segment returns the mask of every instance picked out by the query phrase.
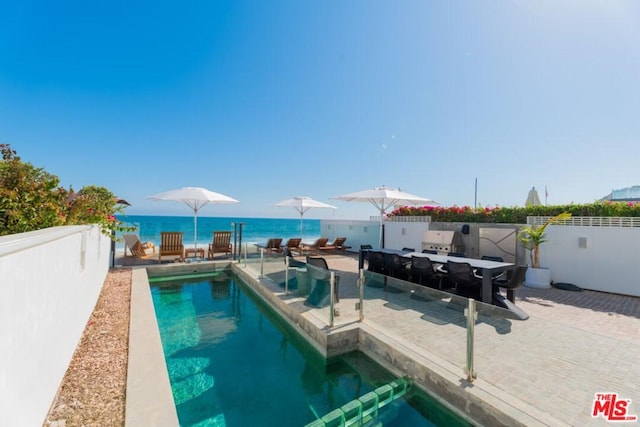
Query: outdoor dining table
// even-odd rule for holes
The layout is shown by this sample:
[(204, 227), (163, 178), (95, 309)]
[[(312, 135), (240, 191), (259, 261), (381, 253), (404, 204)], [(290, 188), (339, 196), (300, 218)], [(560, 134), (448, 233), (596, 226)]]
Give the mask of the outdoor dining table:
[(456, 262), (465, 262), (470, 264), (474, 268), (478, 268), (483, 270), (482, 281), (482, 302), (492, 305), (492, 278), (497, 273), (515, 269), (515, 263), (500, 262), (471, 258), (450, 256), (435, 254), (430, 254), (418, 252), (403, 252), (400, 256), (411, 259), (413, 256), (420, 257), (428, 257), (433, 263), (445, 264), (449, 261)]

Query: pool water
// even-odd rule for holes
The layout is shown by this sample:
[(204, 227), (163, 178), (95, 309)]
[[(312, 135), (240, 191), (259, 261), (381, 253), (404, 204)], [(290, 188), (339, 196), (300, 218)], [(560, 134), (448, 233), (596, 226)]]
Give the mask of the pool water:
[[(159, 281), (150, 284), (179, 421), (182, 426), (302, 426), (394, 379), (392, 375), (361, 353), (356, 352), (327, 361), (274, 313), (244, 290), (246, 286), (231, 272), (219, 272), (210, 277)], [(403, 397), (380, 409), (377, 419), (366, 425), (403, 426), (465, 426), (469, 424), (455, 417), (453, 413), (414, 387)]]

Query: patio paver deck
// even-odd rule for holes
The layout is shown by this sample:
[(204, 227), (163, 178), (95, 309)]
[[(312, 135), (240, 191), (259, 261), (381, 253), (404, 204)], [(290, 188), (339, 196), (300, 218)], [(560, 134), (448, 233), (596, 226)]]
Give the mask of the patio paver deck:
[[(640, 416), (640, 298), (592, 291), (573, 292), (556, 289), (535, 289), (523, 287), (517, 290), (516, 304), (531, 316), (527, 321), (482, 317), (475, 328), (475, 369), (479, 378), (475, 383), (495, 392), (497, 399), (506, 399), (508, 405), (535, 413), (540, 425), (608, 425), (604, 417), (593, 418), (591, 414), (595, 393), (616, 392), (620, 398), (631, 399), (629, 414)], [(423, 354), (434, 356), (458, 369), (461, 382), (466, 378), (463, 372), (466, 355), (466, 330), (460, 313), (436, 308), (436, 302), (415, 301), (408, 293), (392, 293), (366, 288), (365, 324)], [(356, 281), (357, 260), (354, 256), (328, 255), (329, 268), (340, 271), (340, 317), (336, 318), (336, 328), (357, 321), (357, 314), (353, 309), (357, 295)], [(317, 316), (328, 319), (327, 308), (314, 310)], [(282, 265), (273, 264), (277, 271)]]

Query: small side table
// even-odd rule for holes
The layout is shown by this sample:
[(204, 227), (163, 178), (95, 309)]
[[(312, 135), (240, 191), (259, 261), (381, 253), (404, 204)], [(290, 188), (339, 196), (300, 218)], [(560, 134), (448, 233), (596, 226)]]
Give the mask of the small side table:
[(197, 257), (204, 258), (204, 248), (186, 248), (185, 251), (185, 258), (193, 257)]

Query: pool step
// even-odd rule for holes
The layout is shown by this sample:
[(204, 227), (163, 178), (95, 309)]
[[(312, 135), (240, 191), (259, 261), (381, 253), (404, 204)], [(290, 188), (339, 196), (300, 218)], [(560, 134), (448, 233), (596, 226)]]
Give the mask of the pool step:
[(349, 402), (306, 425), (305, 427), (348, 427), (354, 425), (369, 425), (373, 420), (375, 426), (375, 421), (378, 415), (378, 410), (406, 394), (411, 385), (410, 380), (406, 378), (399, 378), (372, 391), (358, 398)]

